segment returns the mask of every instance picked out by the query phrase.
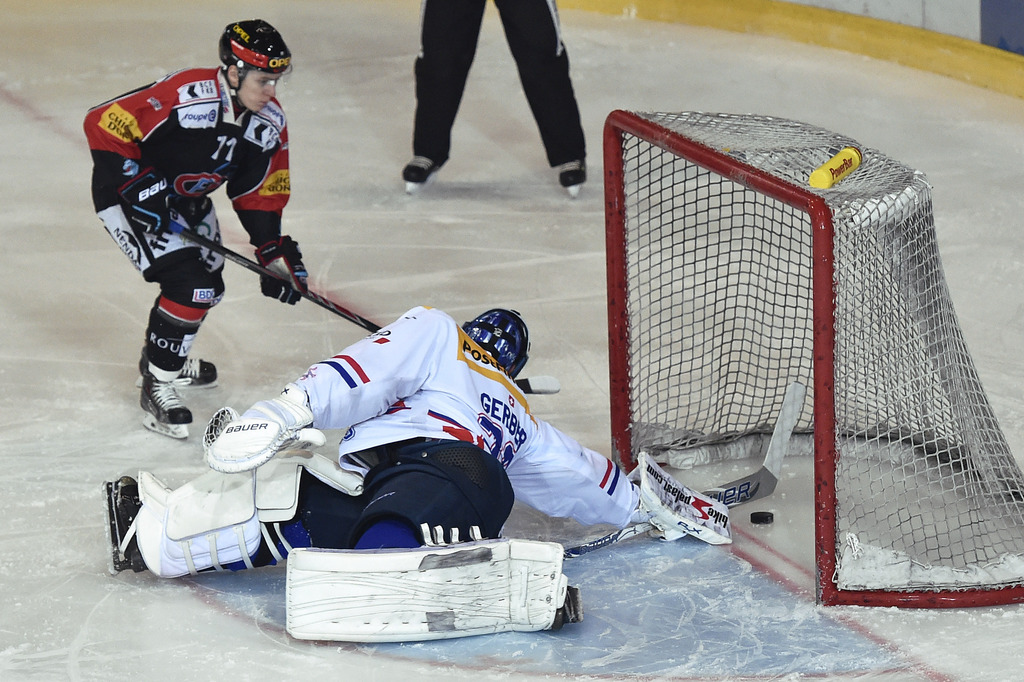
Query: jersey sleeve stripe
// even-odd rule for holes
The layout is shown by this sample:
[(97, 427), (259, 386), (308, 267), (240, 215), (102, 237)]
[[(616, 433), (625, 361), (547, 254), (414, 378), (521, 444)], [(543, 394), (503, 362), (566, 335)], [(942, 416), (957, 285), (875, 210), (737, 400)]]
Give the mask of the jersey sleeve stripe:
[[(336, 371), (350, 388), (355, 388), (359, 386), (370, 382), (369, 378), (358, 364), (349, 356), (342, 355), (320, 363), (330, 367)], [(347, 361), (352, 370), (352, 372), (342, 364), (342, 360)]]
[(342, 354), (335, 357), (346, 362), (358, 376), (362, 383), (369, 383), (370, 379), (355, 359), (348, 355)]
[(332, 360), (329, 360), (322, 363), (334, 369), (342, 378), (350, 388), (354, 388), (358, 385), (346, 369), (339, 363)]
[(606, 466), (606, 470), (603, 478), (600, 484), (600, 487), (605, 490), (608, 495), (612, 495), (616, 489), (620, 474), (620, 470), (609, 460)]
[[(342, 354), (321, 363), (331, 367), (340, 375), (350, 388), (355, 388), (359, 385), (369, 383), (371, 380), (355, 359), (348, 355)], [(346, 363), (351, 370), (355, 374), (355, 378), (345, 366), (342, 362)]]

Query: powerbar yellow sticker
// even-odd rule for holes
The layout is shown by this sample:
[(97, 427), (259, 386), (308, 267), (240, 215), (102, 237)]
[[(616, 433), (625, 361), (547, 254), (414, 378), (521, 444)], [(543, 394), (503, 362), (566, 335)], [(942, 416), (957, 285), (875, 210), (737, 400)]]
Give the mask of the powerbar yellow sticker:
[(845, 178), (858, 168), (862, 160), (862, 156), (860, 150), (854, 147), (845, 147), (828, 161), (810, 174), (809, 183), (812, 187), (823, 189), (830, 188)]

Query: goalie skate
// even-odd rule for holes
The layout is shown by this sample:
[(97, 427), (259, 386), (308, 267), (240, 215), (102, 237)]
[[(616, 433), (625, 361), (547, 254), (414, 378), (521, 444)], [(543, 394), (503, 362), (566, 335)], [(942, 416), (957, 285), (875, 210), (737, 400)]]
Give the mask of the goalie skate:
[(147, 371), (143, 376), (140, 397), (140, 405), (146, 413), (143, 418), (143, 426), (157, 433), (178, 439), (185, 439), (188, 435), (187, 424), (192, 423), (192, 413), (182, 402), (174, 382), (161, 382)]
[(106, 534), (111, 553), (108, 558), (108, 570), (113, 575), (130, 568), (135, 572), (141, 572), (147, 569), (135, 538), (133, 523), (141, 506), (137, 482), (130, 477), (124, 476), (114, 482), (104, 482), (104, 489), (107, 515)]
[(581, 596), (579, 588), (571, 585), (567, 585), (566, 595), (563, 604), (556, 611), (554, 620), (549, 629), (553, 631), (560, 630), (563, 625), (567, 623), (577, 623), (583, 621), (583, 609)]

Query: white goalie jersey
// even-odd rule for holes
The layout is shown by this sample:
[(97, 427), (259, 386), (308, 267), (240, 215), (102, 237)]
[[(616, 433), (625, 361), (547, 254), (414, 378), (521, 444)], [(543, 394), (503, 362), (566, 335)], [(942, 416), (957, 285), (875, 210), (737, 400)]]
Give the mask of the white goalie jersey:
[(572, 518), (585, 525), (605, 523), (625, 528), (638, 505), (638, 491), (613, 462), (531, 415), (528, 403), (516, 385), (449, 315), (439, 310), (417, 306), (387, 326), (312, 367), (296, 382), (308, 395), (316, 429), (347, 429), (339, 448), (340, 466), (355, 470), (364, 467), (353, 454), (381, 445), (419, 437), (459, 440), (474, 443), (497, 458), (504, 465), (517, 499), (551, 516)]

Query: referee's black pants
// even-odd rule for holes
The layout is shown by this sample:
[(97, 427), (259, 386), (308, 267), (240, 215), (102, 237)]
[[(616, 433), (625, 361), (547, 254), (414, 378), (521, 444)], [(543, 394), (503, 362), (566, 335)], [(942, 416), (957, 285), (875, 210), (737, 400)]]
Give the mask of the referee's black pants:
[[(557, 11), (553, 0), (495, 0), (509, 47), (517, 66), (523, 89), (540, 133), (549, 164), (554, 167), (567, 162), (585, 159), (585, 143), (578, 107), (569, 73), (568, 55), (561, 39)], [(415, 64), (417, 106), (414, 120), (413, 155), (427, 157), (439, 165), (449, 159), (451, 132), (477, 46), (486, 0), (422, 0), (421, 52)]]

